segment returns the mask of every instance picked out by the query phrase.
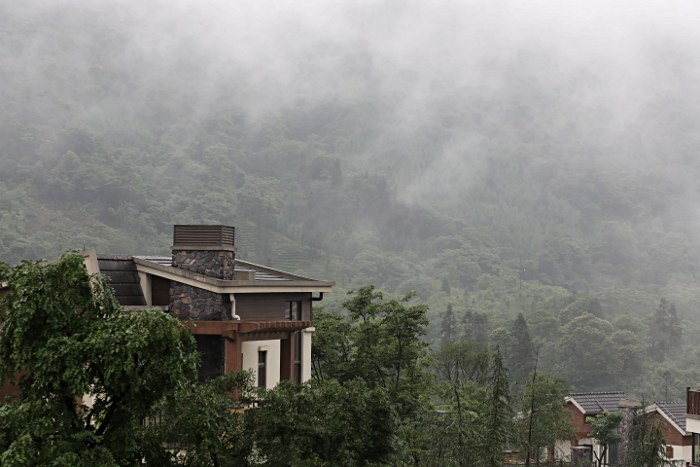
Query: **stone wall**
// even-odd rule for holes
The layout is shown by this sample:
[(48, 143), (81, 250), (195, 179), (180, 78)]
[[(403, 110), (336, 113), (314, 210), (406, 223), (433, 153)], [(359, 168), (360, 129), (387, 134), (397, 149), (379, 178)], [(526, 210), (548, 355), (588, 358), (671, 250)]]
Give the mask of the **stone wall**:
[(230, 319), (230, 310), (231, 306), (227, 295), (222, 295), (178, 282), (172, 280), (170, 292), (170, 311), (181, 320), (217, 321)]
[(633, 400), (621, 400), (619, 404), (619, 411), (625, 415), (617, 430), (625, 439), (618, 445), (617, 462), (612, 458), (613, 463), (623, 464), (625, 461), (626, 455), (629, 445), (629, 439), (628, 437), (632, 422), (633, 415), (635, 410), (641, 407), (641, 402)]
[(234, 273), (234, 252), (230, 251), (202, 250), (173, 250), (172, 261), (172, 266), (207, 276), (225, 280), (232, 280)]

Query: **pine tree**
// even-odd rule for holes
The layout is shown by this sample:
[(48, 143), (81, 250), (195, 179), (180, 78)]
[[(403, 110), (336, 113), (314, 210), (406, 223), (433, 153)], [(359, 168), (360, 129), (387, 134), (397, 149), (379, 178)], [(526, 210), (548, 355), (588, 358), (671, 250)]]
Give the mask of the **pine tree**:
[(628, 446), (625, 454), (624, 467), (669, 467), (675, 465), (666, 455), (666, 441), (662, 432), (661, 421), (652, 416), (656, 413), (646, 411), (646, 404), (643, 400), (641, 406), (635, 409), (633, 413), (628, 434)]
[(441, 331), (441, 345), (443, 346), (456, 340), (456, 326), (457, 326), (455, 314), (454, 313), (452, 304), (448, 304), (447, 308), (442, 318)]
[(482, 419), (482, 426), (479, 431), (482, 437), (477, 450), (479, 454), (479, 464), (485, 467), (501, 467), (504, 456), (504, 449), (508, 440), (511, 436), (513, 420), (511, 403), (510, 382), (507, 369), (504, 364), (500, 349), (497, 345), (492, 356), (487, 380), (486, 395), (484, 403), (485, 410)]
[(462, 321), (463, 333), (463, 340), (482, 346), (488, 345), (489, 323), (487, 313), (479, 313), (471, 310), (467, 310)]
[(523, 314), (519, 313), (514, 322), (510, 332), (510, 342), (507, 351), (507, 360), (513, 381), (520, 382), (525, 380), (532, 370), (534, 359), (534, 351), (532, 342), (529, 333), (529, 328)]
[(651, 349), (652, 357), (659, 362), (663, 362), (666, 358), (669, 352), (676, 349), (680, 346), (682, 335), (682, 329), (679, 321), (675, 304), (671, 303), (669, 304), (666, 298), (661, 298), (657, 309), (654, 314), (654, 318), (655, 328), (653, 332), (654, 336)]
[(441, 290), (447, 294), (449, 295), (451, 292), (451, 287), (449, 281), (446, 276), (442, 278)]

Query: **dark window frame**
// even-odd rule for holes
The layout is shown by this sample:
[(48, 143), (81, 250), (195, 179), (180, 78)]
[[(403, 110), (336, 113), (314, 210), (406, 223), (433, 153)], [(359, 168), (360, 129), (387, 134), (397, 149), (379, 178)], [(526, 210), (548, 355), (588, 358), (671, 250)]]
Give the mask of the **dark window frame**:
[(302, 301), (286, 301), (285, 306), (285, 320), (292, 321), (303, 321), (303, 314)]
[(303, 351), (301, 331), (294, 334), (294, 359), (293, 376), (295, 384), (301, 384), (302, 380), (301, 367), (302, 355)]
[(267, 378), (266, 379), (267, 373), (266, 369), (267, 357), (267, 350), (258, 350), (258, 387), (266, 388)]

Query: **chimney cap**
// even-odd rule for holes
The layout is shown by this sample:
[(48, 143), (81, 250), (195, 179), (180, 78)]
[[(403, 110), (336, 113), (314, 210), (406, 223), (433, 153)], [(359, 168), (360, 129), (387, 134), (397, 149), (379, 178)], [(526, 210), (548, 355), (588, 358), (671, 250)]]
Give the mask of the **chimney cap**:
[[(173, 230), (173, 249), (189, 247), (189, 249), (219, 249), (235, 251), (234, 245), (235, 237), (235, 228), (231, 226), (219, 225), (174, 225)], [(196, 246), (198, 248), (191, 248)]]

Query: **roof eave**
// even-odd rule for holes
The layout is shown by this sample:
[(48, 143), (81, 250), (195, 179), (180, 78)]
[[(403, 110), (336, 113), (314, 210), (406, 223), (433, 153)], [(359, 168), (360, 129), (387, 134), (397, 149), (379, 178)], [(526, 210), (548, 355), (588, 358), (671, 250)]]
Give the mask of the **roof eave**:
[[(225, 280), (214, 278), (178, 268), (162, 265), (134, 257), (133, 260), (139, 272), (149, 273), (164, 278), (182, 282), (217, 293), (262, 293), (271, 291), (308, 292), (330, 292), (335, 283), (331, 281), (322, 281), (305, 278), (301, 280), (257, 280), (253, 281), (245, 280)], [(298, 279), (303, 276), (293, 276)]]

